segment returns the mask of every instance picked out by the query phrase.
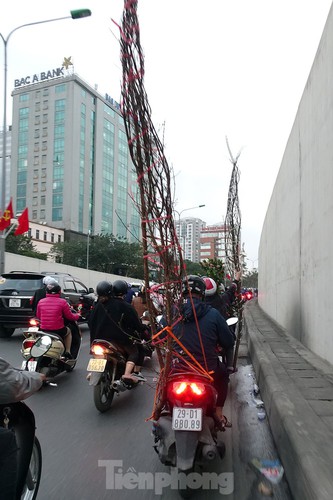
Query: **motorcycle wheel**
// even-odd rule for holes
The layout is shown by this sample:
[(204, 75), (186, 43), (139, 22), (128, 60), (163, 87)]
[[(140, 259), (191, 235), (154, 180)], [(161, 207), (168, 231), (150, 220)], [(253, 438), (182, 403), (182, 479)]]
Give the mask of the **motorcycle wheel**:
[(104, 372), (101, 376), (99, 383), (94, 387), (94, 403), (98, 411), (105, 412), (110, 409), (113, 399), (115, 391), (111, 386), (111, 378), (109, 372)]
[(38, 491), (41, 477), (42, 463), (42, 457), (41, 446), (36, 436), (35, 438), (30, 461), (29, 468), (26, 480), (21, 496), (21, 500), (35, 500), (37, 496)]
[[(195, 490), (191, 488), (188, 484), (179, 484), (179, 488), (178, 490), (179, 494), (182, 498), (187, 499), (191, 497)], [(193, 472), (194, 472), (194, 468), (193, 467), (191, 468), (186, 470), (182, 470), (178, 469), (178, 474), (180, 474), (184, 475), (186, 483), (187, 483), (187, 476)]]

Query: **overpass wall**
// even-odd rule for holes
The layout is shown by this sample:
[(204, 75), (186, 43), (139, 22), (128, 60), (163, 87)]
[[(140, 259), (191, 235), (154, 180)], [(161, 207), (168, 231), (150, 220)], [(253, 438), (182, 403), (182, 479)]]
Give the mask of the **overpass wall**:
[(5, 272), (16, 271), (48, 272), (55, 272), (68, 273), (77, 278), (88, 287), (91, 287), (95, 289), (99, 281), (105, 280), (113, 282), (117, 279), (124, 279), (129, 282), (141, 283), (143, 281), (130, 277), (121, 276), (93, 271), (81, 268), (32, 258), (6, 252), (5, 255)]
[(314, 352), (333, 364), (332, 286), (333, 282), (333, 8), (331, 8), (318, 49), (298, 110), (286, 147), (263, 226), (259, 249), (259, 304), (263, 309), (292, 335)]

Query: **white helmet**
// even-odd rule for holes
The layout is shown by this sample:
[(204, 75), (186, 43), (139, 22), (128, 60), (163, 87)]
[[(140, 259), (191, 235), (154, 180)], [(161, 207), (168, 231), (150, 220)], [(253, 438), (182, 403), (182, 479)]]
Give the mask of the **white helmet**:
[(47, 286), (49, 284), (54, 284), (58, 283), (54, 278), (50, 276), (47, 276), (43, 278), (43, 284)]
[(215, 281), (212, 278), (208, 277), (203, 277), (203, 279), (206, 285), (205, 294), (205, 296), (211, 296), (215, 294), (217, 290), (217, 285)]

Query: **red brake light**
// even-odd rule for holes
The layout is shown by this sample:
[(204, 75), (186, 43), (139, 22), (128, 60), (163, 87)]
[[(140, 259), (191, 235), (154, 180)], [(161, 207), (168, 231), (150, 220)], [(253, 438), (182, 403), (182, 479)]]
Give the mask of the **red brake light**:
[(39, 324), (39, 320), (34, 318), (30, 319), (29, 322), (30, 326), (38, 326)]
[(91, 353), (95, 355), (102, 355), (106, 354), (107, 350), (105, 347), (99, 344), (95, 344), (91, 346)]
[(203, 395), (205, 392), (205, 388), (204, 384), (196, 382), (190, 381), (177, 381), (179, 382), (174, 382), (172, 388), (173, 393), (178, 396), (182, 395), (186, 395), (188, 396), (192, 394), (192, 395), (199, 396)]
[(24, 349), (31, 349), (31, 348), (35, 343), (35, 341), (33, 340), (29, 340), (27, 339), (23, 341), (23, 345)]

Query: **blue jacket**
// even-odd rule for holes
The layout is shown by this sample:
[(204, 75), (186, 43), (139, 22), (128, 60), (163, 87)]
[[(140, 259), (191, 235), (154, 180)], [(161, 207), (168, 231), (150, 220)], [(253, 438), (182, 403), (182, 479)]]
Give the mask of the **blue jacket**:
[[(201, 336), (208, 370), (216, 370), (218, 363), (218, 353), (216, 349), (218, 345), (225, 349), (229, 349), (233, 347), (234, 343), (234, 338), (224, 318), (218, 311), (199, 299), (193, 297), (193, 301), (199, 326), (200, 333), (198, 333), (197, 327), (191, 301), (188, 298), (182, 310), (183, 320), (174, 327), (173, 332), (184, 346), (196, 359), (205, 369), (204, 357), (200, 342), (200, 334)], [(174, 349), (183, 355), (186, 356), (179, 345), (175, 343)]]

